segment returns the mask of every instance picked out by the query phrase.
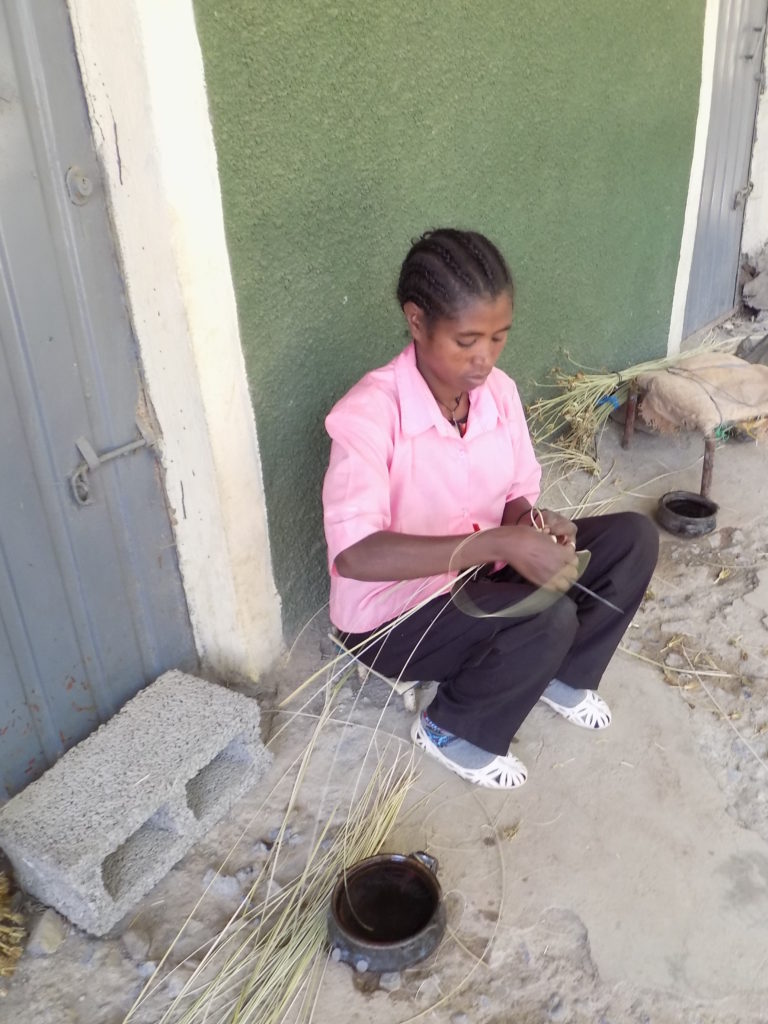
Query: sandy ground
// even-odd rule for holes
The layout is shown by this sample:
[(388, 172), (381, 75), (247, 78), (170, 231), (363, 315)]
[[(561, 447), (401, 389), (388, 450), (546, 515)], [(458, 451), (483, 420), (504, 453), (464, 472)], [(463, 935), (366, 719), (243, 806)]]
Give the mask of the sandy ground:
[[(661, 559), (647, 596), (600, 688), (615, 711), (611, 730), (595, 734), (574, 727), (538, 705), (517, 736), (515, 750), (529, 767), (529, 781), (521, 791), (503, 794), (477, 790), (417, 754), (420, 776), (408, 796), (409, 809), (385, 846), (392, 851), (428, 850), (439, 859), (449, 927), (440, 948), (426, 962), (383, 980), (328, 960), (313, 1018), (316, 1024), (395, 1024), (416, 1019), (440, 1024), (556, 1022), (726, 1024), (768, 1022), (768, 808), (765, 759), (768, 748), (768, 470), (765, 447), (730, 442), (717, 452), (713, 496), (721, 505), (716, 532), (694, 541), (663, 534)], [(177, 963), (220, 929), (270, 852), (283, 818), (296, 762), (312, 732), (317, 700), (276, 735), (287, 716), (277, 714), (271, 721), (275, 766), (263, 789), (245, 796), (232, 816), (193, 850), (107, 939), (95, 940), (71, 928), (54, 954), (24, 957), (0, 1005), (0, 1020), (22, 1024), (118, 1024), (188, 914), (193, 918), (169, 963)], [(284, 882), (301, 869), (316, 829), (352, 791), (370, 749), (373, 729), (407, 751), (410, 716), (384, 683), (348, 681), (340, 693), (291, 816), (276, 880)], [(637, 434), (631, 450), (623, 452), (613, 425), (601, 440), (601, 461), (609, 480), (592, 496), (651, 513), (660, 494), (673, 488), (698, 489), (703, 442), (696, 436), (666, 438)], [(327, 624), (319, 614), (274, 682), (284, 696), (320, 664)], [(567, 505), (589, 486), (582, 478), (548, 492), (549, 506)], [(134, 1018), (141, 1024), (156, 1022), (169, 997), (165, 989)], [(201, 906), (194, 903), (239, 836), (241, 840)]]

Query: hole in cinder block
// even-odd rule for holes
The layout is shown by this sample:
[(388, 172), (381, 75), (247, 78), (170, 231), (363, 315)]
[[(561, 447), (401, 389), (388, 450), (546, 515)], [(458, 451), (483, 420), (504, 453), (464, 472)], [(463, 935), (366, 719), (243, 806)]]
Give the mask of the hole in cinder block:
[(238, 794), (243, 787), (243, 783), (253, 764), (253, 757), (248, 747), (242, 739), (235, 738), (191, 779), (186, 783), (186, 796), (188, 806), (197, 819), (202, 819), (219, 805), (222, 798), (233, 792)]
[(148, 864), (157, 865), (178, 841), (179, 835), (173, 825), (167, 806), (163, 806), (156, 811), (141, 827), (132, 834), (112, 853), (107, 856), (102, 863), (102, 877), (105, 888), (111, 897), (116, 901), (127, 895), (146, 874)]

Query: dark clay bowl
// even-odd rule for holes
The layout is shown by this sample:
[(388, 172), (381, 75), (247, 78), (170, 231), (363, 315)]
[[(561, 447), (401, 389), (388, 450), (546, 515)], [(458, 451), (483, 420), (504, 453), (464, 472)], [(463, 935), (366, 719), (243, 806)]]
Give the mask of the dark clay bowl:
[(671, 491), (660, 497), (656, 516), (659, 523), (666, 530), (674, 534), (686, 537), (700, 536), (713, 531), (716, 527), (716, 516), (719, 506), (710, 499), (694, 492), (682, 491)]
[(398, 854), (380, 855), (358, 862), (339, 877), (334, 889), (328, 914), (328, 929), (333, 959), (349, 963), (358, 971), (394, 972), (426, 958), (439, 944), (445, 928), (445, 913), (440, 886), (436, 877), (437, 861), (422, 851), (407, 856)]

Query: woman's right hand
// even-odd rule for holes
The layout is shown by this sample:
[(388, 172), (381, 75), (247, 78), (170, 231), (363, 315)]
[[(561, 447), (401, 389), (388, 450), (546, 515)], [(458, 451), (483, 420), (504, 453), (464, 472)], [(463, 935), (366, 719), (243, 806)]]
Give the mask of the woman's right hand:
[[(565, 592), (578, 577), (578, 562), (575, 548), (569, 544), (559, 544), (552, 534), (534, 530), (526, 526), (502, 526), (486, 532), (484, 538), (491, 542), (491, 546), (496, 555), (487, 561), (503, 560), (526, 579), (537, 586)], [(481, 541), (482, 535), (477, 536)]]

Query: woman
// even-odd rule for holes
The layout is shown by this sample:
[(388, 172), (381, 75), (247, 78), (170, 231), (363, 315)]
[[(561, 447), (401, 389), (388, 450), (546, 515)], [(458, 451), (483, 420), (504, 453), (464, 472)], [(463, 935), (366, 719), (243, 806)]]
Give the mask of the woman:
[[(331, 580), (330, 618), (360, 659), (384, 675), (407, 680), (432, 679), (441, 682), (433, 702), (413, 721), (413, 741), (460, 777), (484, 787), (509, 789), (524, 783), (526, 767), (509, 752), (510, 741), (539, 698), (574, 724), (601, 730), (610, 724), (610, 711), (595, 689), (643, 595), (659, 552), (656, 528), (644, 517), (631, 512), (570, 521), (554, 512), (535, 509), (540, 477), (515, 383), (496, 366), (512, 323), (514, 292), (510, 272), (498, 249), (479, 233), (440, 228), (415, 241), (402, 266), (396, 292), (413, 340), (392, 362), (368, 374), (335, 405), (325, 423), (333, 443), (322, 495)], [(542, 587), (558, 599), (534, 613), (513, 608)], [(475, 566), (483, 568), (457, 583), (460, 600), (448, 593), (459, 571)], [(592, 552), (586, 569), (576, 550)], [(604, 601), (572, 587), (578, 581)]]

